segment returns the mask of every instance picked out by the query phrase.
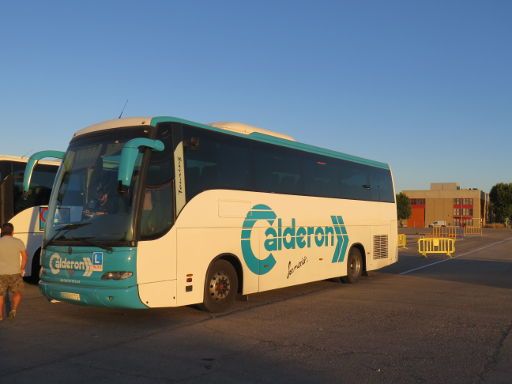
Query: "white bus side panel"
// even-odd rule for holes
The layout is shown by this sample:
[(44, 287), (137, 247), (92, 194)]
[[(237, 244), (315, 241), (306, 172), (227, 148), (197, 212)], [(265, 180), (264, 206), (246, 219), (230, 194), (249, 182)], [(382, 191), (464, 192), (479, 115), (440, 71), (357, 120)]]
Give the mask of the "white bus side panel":
[(39, 206), (31, 207), (24, 210), (15, 215), (10, 221), (14, 227), (14, 236), (22, 240), (26, 247), (27, 253), (27, 261), (25, 270), (25, 274), (27, 277), (31, 275), (32, 264), (34, 255), (42, 247), (42, 241), (43, 231), (40, 230)]
[[(233, 254), (241, 262), (243, 271), (243, 293), (245, 294), (339, 276), (346, 275), (348, 251), (353, 244), (360, 244), (365, 248), (367, 271), (396, 262), (396, 206), (391, 203), (365, 202), (361, 201), (236, 191), (214, 190), (201, 193), (189, 201), (181, 213), (175, 225), (177, 232), (177, 289), (178, 305), (184, 305), (203, 301), (204, 281), (208, 267), (214, 258), (223, 254)], [(321, 228), (333, 227), (333, 223), (339, 220), (345, 225), (348, 242), (342, 255), (334, 262), (336, 245), (331, 242), (331, 231), (323, 242), (319, 241), (320, 246), (286, 247), (275, 245), (275, 249), (267, 242), (272, 231), (277, 234), (279, 221), (283, 232), (286, 228), (301, 227)], [(255, 207), (256, 211), (264, 207), (276, 220), (256, 219), (249, 236), (252, 252), (259, 263), (272, 253), (275, 263), (265, 272), (265, 262), (257, 268), (249, 268), (241, 247), (242, 231), (250, 210)], [(373, 235), (387, 236), (388, 252), (385, 258), (373, 258)], [(188, 275), (192, 275), (192, 288), (186, 289)], [(314, 241), (310, 234), (309, 242)]]

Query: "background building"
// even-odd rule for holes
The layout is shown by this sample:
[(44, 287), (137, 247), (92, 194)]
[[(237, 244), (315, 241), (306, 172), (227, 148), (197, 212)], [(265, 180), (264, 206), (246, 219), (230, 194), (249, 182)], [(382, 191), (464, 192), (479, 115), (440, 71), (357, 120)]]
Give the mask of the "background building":
[(489, 201), (488, 194), (475, 188), (465, 189), (461, 189), (457, 183), (431, 183), (431, 190), (405, 190), (402, 192), (410, 198), (412, 211), (410, 217), (407, 221), (407, 227), (426, 227), (432, 222), (441, 220), (446, 222), (447, 225), (455, 225), (459, 226), (472, 225), (485, 225), (488, 214), (488, 206)]

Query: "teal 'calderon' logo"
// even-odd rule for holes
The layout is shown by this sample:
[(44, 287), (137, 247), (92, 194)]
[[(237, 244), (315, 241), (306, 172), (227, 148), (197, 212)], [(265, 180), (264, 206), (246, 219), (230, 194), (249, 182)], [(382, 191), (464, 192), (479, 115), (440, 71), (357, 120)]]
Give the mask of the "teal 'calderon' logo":
[[(333, 247), (334, 251), (332, 259), (332, 263), (340, 263), (344, 261), (346, 251), (349, 239), (342, 217), (343, 216), (331, 216), (332, 226), (297, 226), (295, 218), (292, 218), (289, 226), (283, 226), (282, 219), (277, 217), (276, 213), (268, 206), (263, 204), (254, 205), (247, 214), (243, 224), (241, 235), (241, 245), (244, 260), (250, 270), (255, 274), (262, 275), (268, 273), (276, 264), (274, 253), (281, 251), (283, 249), (298, 249), (316, 247)], [(259, 220), (268, 222), (269, 227), (264, 231), (265, 239), (263, 243), (264, 249), (268, 254), (264, 259), (259, 259), (254, 253), (251, 246), (252, 229)], [(274, 225), (277, 218), (277, 226)]]

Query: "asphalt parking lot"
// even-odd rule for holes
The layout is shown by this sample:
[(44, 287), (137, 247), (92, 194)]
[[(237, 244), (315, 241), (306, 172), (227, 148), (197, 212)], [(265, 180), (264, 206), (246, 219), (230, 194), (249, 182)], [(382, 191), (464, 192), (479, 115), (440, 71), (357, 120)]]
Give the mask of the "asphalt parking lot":
[(0, 322), (0, 382), (31, 383), (36, 381), (58, 383), (220, 383), (512, 383), (512, 230), (486, 230), (483, 235), (457, 241), (455, 257), (437, 256), (422, 257), (418, 255), (412, 238), (406, 249), (400, 251), (400, 262), (372, 274), (353, 285), (324, 281), (250, 296), (247, 301), (238, 301), (230, 313), (214, 316), (191, 307), (142, 311), (129, 311), (82, 307), (64, 303), (50, 304), (40, 294), (36, 286), (27, 286), (25, 298), (16, 320)]

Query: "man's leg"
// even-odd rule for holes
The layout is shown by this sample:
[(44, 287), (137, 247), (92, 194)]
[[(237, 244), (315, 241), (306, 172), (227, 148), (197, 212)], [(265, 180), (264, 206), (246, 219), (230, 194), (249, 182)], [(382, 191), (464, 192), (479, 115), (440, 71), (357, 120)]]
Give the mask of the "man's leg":
[(8, 316), (10, 319), (14, 319), (16, 317), (17, 309), (21, 301), (22, 296), (21, 292), (15, 292), (12, 294), (11, 301), (11, 308), (9, 312)]
[(21, 292), (16, 292), (12, 294), (12, 300), (11, 298), (12, 304), (11, 310), (17, 310), (22, 298), (22, 296)]
[(12, 293), (11, 300), (11, 308), (9, 312), (9, 318), (13, 319), (17, 316), (16, 315), (17, 310), (22, 298), (23, 285), (23, 281), (21, 277), (22, 276), (17, 276), (13, 277), (11, 289)]

